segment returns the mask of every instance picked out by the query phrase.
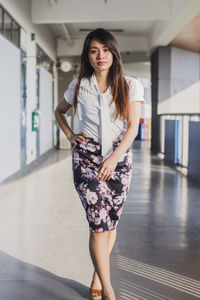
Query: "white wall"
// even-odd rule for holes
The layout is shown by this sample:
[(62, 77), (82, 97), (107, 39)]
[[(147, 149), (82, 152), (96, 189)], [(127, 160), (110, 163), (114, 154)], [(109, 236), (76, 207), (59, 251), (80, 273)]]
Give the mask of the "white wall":
[(43, 68), (41, 67), (39, 71), (40, 73), (40, 81), (39, 79), (40, 85), (39, 83), (40, 89), (39, 95), (40, 111), (40, 155), (44, 154), (47, 151), (51, 148), (52, 148), (52, 114), (53, 116), (52, 107), (52, 75)]
[(158, 96), (158, 114), (162, 114), (165, 113), (169, 114), (174, 113), (200, 113), (200, 67), (200, 58), (199, 53), (196, 53), (182, 49), (174, 47), (160, 47), (159, 50), (159, 61)]
[(19, 170), (20, 168), (20, 109), (21, 105), (20, 76), (21, 69), (20, 68), (20, 53), (19, 49), (0, 35), (0, 103), (0, 181), (2, 181)]
[[(58, 103), (58, 72), (56, 67), (54, 63), (53, 71), (54, 77), (53, 81), (54, 79), (54, 112), (56, 108)], [(54, 142), (54, 146), (56, 146), (57, 142), (57, 132), (56, 119), (54, 113), (53, 116), (53, 120), (54, 120), (53, 124), (54, 130), (53, 128)]]
[[(2, 5), (8, 12), (19, 24), (23, 28), (24, 38), (24, 43), (27, 50), (27, 58), (26, 86), (27, 90), (26, 109), (26, 122), (27, 126), (26, 135), (26, 163), (29, 164), (36, 159), (36, 132), (32, 132), (32, 112), (36, 107), (37, 102), (36, 93), (36, 42), (55, 63), (56, 61), (56, 40), (53, 34), (50, 29), (48, 25), (36, 25), (32, 23), (31, 18), (31, 0), (0, 0), (0, 2)], [(5, 74), (10, 79), (5, 82), (4, 86), (6, 91), (10, 89), (11, 78), (13, 78), (13, 69), (6, 67)], [(17, 137), (16, 147), (20, 142), (20, 127), (15, 137)], [(57, 73), (54, 65), (55, 87), (57, 89)], [(54, 93), (55, 99), (55, 107), (58, 101), (57, 92), (56, 89)], [(35, 32), (35, 41), (31, 41), (31, 34)], [(15, 170), (19, 167), (16, 167), (17, 159), (13, 164), (13, 170)], [(20, 73), (18, 77), (14, 79), (16, 83), (20, 80)], [(54, 125), (55, 145), (56, 143), (56, 129)], [(2, 56), (1, 59), (5, 58), (4, 59), (4, 63), (8, 61), (7, 57)], [(17, 56), (12, 58), (17, 60)], [(2, 106), (1, 104), (0, 111), (2, 111)], [(6, 55), (6, 50), (3, 54)], [(16, 116), (18, 112), (16, 109)], [(19, 87), (20, 89), (20, 82)], [(52, 109), (52, 102), (51, 107)], [(51, 136), (52, 139), (52, 133)]]
[(158, 104), (158, 114), (169, 113), (186, 113), (184, 114), (193, 113), (200, 113), (200, 100), (199, 102), (200, 96), (200, 82), (197, 82), (186, 88), (174, 95), (166, 99), (159, 103)]
[(151, 79), (150, 62), (137, 62), (135, 63), (124, 63), (123, 66), (125, 73), (130, 76), (137, 77), (141, 77), (145, 78), (149, 80), (151, 80)]
[(27, 59), (27, 75), (26, 79), (27, 91), (26, 107), (27, 121), (26, 141), (27, 147), (27, 165), (31, 162), (36, 159), (36, 132), (32, 131), (32, 112), (36, 107), (36, 101), (37, 103), (36, 94), (36, 45), (35, 41), (29, 41), (27, 50), (28, 54)]
[(29, 0), (0, 0), (0, 2), (2, 5), (11, 15), (20, 25), (22, 27), (27, 31), (28, 39), (30, 39), (30, 35), (31, 33), (35, 33), (36, 37), (36, 41), (50, 57), (51, 59), (55, 61), (56, 59), (56, 40), (53, 35), (51, 31), (47, 25), (36, 25), (31, 22), (31, 1)]

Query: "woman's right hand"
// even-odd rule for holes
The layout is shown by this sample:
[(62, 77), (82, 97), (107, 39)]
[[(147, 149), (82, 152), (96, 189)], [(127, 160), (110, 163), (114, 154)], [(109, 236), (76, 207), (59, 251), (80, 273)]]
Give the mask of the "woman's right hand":
[(70, 137), (68, 138), (71, 143), (77, 145), (77, 142), (81, 142), (85, 141), (85, 137), (84, 139), (85, 133), (83, 132), (81, 132), (77, 134), (72, 133)]

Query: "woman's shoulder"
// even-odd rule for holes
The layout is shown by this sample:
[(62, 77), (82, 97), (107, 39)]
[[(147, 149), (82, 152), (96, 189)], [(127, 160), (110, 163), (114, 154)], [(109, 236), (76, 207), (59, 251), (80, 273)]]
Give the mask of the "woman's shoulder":
[[(82, 77), (80, 82), (80, 86), (89, 86), (90, 81), (89, 78), (83, 77)], [(70, 85), (73, 87), (75, 87), (78, 81), (78, 77), (74, 77), (70, 82)]]
[(144, 102), (144, 89), (143, 85), (141, 81), (133, 77), (126, 75), (124, 75), (127, 82), (129, 86), (129, 90), (131, 99), (131, 102), (136, 101), (140, 101)]
[(125, 78), (129, 86), (130, 90), (134, 90), (136, 89), (141, 91), (142, 93), (144, 89), (142, 82), (138, 79), (137, 79), (134, 77), (126, 75), (124, 75)]
[(139, 80), (134, 77), (133, 77), (129, 75), (124, 74), (125, 79), (129, 85), (132, 84), (136, 84), (141, 81), (139, 81)]
[(79, 78), (75, 77), (72, 79), (71, 80), (69, 83), (68, 88), (70, 89), (74, 89), (78, 80), (78, 79)]

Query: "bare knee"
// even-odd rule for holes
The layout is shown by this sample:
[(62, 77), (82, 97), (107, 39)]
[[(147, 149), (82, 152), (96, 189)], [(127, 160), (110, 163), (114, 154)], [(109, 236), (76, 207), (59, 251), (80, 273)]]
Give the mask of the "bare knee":
[(109, 231), (105, 231), (101, 232), (90, 232), (90, 237), (94, 239), (99, 239), (100, 238), (104, 239), (108, 237), (109, 233)]
[(110, 230), (109, 229), (108, 234), (111, 234), (116, 233), (117, 229), (115, 228)]

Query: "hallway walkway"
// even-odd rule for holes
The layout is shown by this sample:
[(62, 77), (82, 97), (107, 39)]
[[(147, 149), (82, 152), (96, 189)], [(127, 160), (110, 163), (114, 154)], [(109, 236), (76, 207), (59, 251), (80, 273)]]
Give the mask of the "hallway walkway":
[[(92, 277), (93, 267), (90, 259), (88, 245), (89, 231), (83, 208), (73, 186), (71, 166), (71, 150), (57, 150), (47, 156), (45, 160), (39, 165), (34, 167), (31, 173), (18, 180), (0, 188), (0, 300), (70, 300), (89, 299), (88, 295), (89, 287)], [(165, 165), (157, 156), (150, 156), (149, 143), (134, 141), (134, 168), (131, 186), (117, 230), (117, 240), (111, 255), (111, 273), (113, 286), (116, 292), (117, 300), (193, 300), (200, 298), (200, 186), (190, 181), (175, 170)]]

